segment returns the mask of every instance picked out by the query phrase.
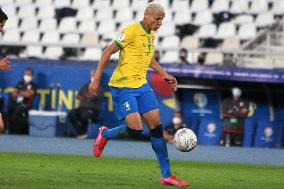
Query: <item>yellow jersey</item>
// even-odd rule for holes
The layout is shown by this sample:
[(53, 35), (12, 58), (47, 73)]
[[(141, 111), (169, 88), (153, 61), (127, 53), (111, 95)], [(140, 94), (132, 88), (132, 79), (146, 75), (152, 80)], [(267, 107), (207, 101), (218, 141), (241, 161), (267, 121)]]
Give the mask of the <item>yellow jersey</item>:
[(155, 35), (153, 31), (147, 31), (141, 22), (136, 22), (126, 27), (118, 37), (114, 41), (120, 48), (118, 64), (111, 77), (109, 84), (109, 86), (121, 88), (125, 87), (128, 88), (140, 88), (143, 84), (147, 83), (146, 76), (147, 70), (151, 61), (154, 51), (154, 43)]

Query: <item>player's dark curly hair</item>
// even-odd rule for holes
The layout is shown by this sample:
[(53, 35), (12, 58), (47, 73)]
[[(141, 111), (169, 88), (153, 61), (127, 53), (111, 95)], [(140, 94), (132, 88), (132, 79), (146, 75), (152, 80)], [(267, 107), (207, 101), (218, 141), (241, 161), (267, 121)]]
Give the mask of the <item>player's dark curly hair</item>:
[(4, 13), (2, 9), (0, 7), (0, 22), (2, 22), (8, 20), (8, 16)]

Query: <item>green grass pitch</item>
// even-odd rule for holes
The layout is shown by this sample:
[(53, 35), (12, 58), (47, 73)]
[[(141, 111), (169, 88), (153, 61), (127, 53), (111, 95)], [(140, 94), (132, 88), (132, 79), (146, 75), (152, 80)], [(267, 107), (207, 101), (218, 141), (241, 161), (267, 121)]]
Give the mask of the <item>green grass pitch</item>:
[[(153, 160), (122, 158), (104, 158), (96, 159), (92, 157), (84, 156), (58, 155), (37, 154), (15, 153), (0, 153), (0, 189), (44, 189), (42, 188), (59, 189), (102, 189), (106, 188), (113, 189), (117, 188), (124, 189), (140, 189), (174, 188), (170, 186), (159, 186), (159, 179), (160, 175), (157, 162)], [(183, 161), (171, 161), (172, 169), (175, 175), (190, 182), (190, 189), (284, 189), (284, 167), (250, 165), (217, 163), (210, 163)]]

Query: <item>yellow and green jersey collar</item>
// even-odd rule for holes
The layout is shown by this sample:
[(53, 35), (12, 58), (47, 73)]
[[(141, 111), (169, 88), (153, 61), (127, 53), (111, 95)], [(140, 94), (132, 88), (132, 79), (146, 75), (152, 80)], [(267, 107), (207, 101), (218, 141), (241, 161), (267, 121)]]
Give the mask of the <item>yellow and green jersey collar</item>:
[(140, 25), (147, 34), (148, 35), (150, 35), (151, 31), (147, 30), (141, 20)]

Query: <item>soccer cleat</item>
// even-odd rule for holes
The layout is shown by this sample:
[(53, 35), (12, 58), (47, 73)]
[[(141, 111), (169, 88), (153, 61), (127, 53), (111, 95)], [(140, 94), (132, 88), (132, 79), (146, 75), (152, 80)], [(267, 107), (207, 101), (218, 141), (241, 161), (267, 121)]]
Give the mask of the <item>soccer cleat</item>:
[(101, 126), (99, 130), (100, 130), (94, 144), (93, 145), (93, 155), (98, 158), (99, 157), (100, 157), (106, 144), (108, 140), (109, 139), (107, 139), (102, 135), (103, 131), (107, 130), (108, 128), (105, 126)]
[(160, 180), (160, 184), (163, 185), (171, 185), (179, 187), (184, 187), (189, 186), (189, 183), (181, 180), (177, 178), (174, 176), (170, 176), (166, 178), (161, 178)]

